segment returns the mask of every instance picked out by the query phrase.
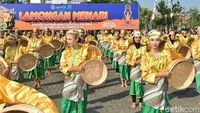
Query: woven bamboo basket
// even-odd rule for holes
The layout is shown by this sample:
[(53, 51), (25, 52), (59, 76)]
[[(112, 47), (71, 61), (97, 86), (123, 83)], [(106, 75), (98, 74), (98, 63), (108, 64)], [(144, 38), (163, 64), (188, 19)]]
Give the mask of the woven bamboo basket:
[(56, 51), (61, 49), (62, 45), (61, 41), (57, 40), (52, 40), (51, 43), (54, 47)]
[(168, 79), (170, 85), (177, 89), (184, 89), (188, 87), (193, 82), (195, 75), (195, 66), (194, 68), (193, 64), (186, 60), (174, 60), (168, 67), (168, 68), (171, 73), (171, 74)]
[(54, 49), (53, 45), (49, 44), (45, 44), (41, 46), (40, 46), (38, 50), (37, 50), (39, 53), (41, 57), (46, 58), (50, 58), (54, 53)]
[(184, 57), (186, 58), (184, 59), (188, 59), (191, 58), (192, 54), (191, 50), (189, 46), (182, 46), (178, 48), (177, 52), (179, 53)]
[(41, 110), (36, 107), (32, 105), (24, 104), (17, 104), (19, 105), (14, 105), (7, 107), (0, 111), (0, 113), (43, 113)]
[(19, 59), (18, 65), (21, 70), (26, 72), (31, 71), (37, 66), (38, 58), (39, 57), (32, 53), (25, 53), (27, 54), (23, 54)]
[(90, 85), (99, 85), (101, 84), (106, 80), (107, 76), (107, 69), (105, 64), (100, 60), (88, 60), (84, 65), (85, 71), (82, 73), (81, 74), (82, 77), (85, 82)]

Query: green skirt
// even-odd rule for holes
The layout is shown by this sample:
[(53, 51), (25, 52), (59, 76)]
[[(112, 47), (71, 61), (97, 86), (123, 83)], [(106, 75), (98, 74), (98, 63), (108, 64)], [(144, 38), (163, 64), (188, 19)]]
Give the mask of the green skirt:
[(54, 68), (55, 66), (55, 58), (56, 57), (52, 56), (51, 57), (47, 59), (43, 59), (44, 61), (44, 67), (45, 69)]
[(55, 60), (55, 63), (59, 63), (60, 61), (61, 55), (61, 51), (59, 50), (58, 52), (57, 50), (53, 56)]
[(200, 93), (200, 74), (196, 74), (195, 78), (196, 82), (196, 91)]
[(13, 80), (19, 83), (23, 83), (24, 81), (24, 76), (22, 72), (21, 74), (20, 72), (19, 77), (17, 80)]
[(44, 77), (45, 73), (44, 66), (44, 60), (41, 59), (40, 62), (40, 64), (36, 66), (37, 67), (28, 73), (28, 78), (30, 79), (34, 78), (35, 79), (42, 77)]
[(120, 78), (122, 78), (126, 80), (129, 80), (130, 76), (129, 78), (130, 74), (130, 67), (129, 66), (119, 65), (119, 74)]
[(83, 90), (84, 92), (83, 91), (84, 95), (84, 100), (79, 101), (81, 102), (76, 102), (63, 97), (62, 96), (61, 105), (61, 113), (86, 113), (87, 101), (87, 90)]
[[(143, 102), (142, 103), (141, 113), (170, 113), (170, 108), (166, 108), (167, 109), (163, 110), (156, 109), (148, 105), (147, 103)], [(169, 98), (167, 94), (165, 97), (165, 99), (167, 107), (169, 107), (170, 106), (169, 102)]]
[(112, 63), (112, 68), (115, 69), (119, 68), (118, 62), (113, 60)]
[(108, 56), (109, 58), (113, 58), (114, 54), (114, 52), (110, 50), (109, 51)]
[(132, 95), (136, 95), (137, 98), (141, 98), (142, 97), (144, 93), (143, 84), (141, 83), (136, 82), (132, 80), (130, 80), (130, 87), (129, 94)]
[(109, 55), (109, 50), (104, 48), (103, 52), (104, 56), (108, 57)]

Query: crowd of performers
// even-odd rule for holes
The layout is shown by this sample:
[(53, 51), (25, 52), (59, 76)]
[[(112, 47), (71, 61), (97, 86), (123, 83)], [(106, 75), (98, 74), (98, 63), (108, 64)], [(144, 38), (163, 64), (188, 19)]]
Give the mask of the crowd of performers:
[[(82, 80), (80, 73), (84, 72), (83, 63), (90, 59), (100, 59), (100, 57), (88, 50), (91, 41), (97, 42), (99, 48), (102, 52), (104, 61), (112, 63), (112, 68), (116, 70), (116, 75), (119, 75), (121, 82), (121, 87), (130, 87), (129, 93), (132, 98), (132, 103), (131, 107), (136, 108), (138, 104), (142, 113), (152, 113), (169, 112), (165, 110), (170, 107), (169, 100), (167, 93), (168, 87), (168, 83), (167, 79), (170, 73), (167, 67), (174, 59), (184, 59), (184, 57), (177, 53), (179, 47), (187, 45), (191, 48), (193, 62), (196, 69), (195, 83), (197, 92), (200, 93), (200, 26), (193, 32), (189, 32), (184, 28), (178, 33), (172, 30), (168, 32), (160, 32), (157, 30), (152, 30), (149, 32), (141, 32), (137, 30), (105, 30), (99, 31), (97, 35), (87, 33), (83, 30), (71, 30), (64, 32), (51, 30), (47, 28), (43, 30), (35, 29), (32, 31), (21, 31), (5, 32), (7, 31), (0, 32), (0, 55), (1, 53), (0, 61), (7, 67), (2, 74), (8, 79), (21, 83), (24, 81), (24, 76), (28, 75), (28, 78), (34, 80), (34, 84), (33, 88), (38, 89), (42, 87), (41, 79), (45, 79), (45, 75), (51, 75), (51, 69), (55, 68), (59, 68), (60, 72), (62, 72), (65, 77), (61, 103), (61, 113), (86, 113), (88, 85)], [(19, 57), (26, 53), (31, 53), (38, 56), (38, 63), (35, 69), (29, 72), (22, 72), (18, 66)], [(59, 50), (55, 52), (53, 56), (49, 58), (43, 58), (36, 52), (39, 47), (44, 44), (50, 44), (55, 39), (65, 43), (65, 46)], [(28, 45), (24, 46), (20, 44), (21, 40), (28, 40)], [(0, 85), (2, 89), (0, 93), (2, 95), (6, 93), (2, 92), (6, 90), (5, 85)], [(7, 100), (5, 95), (0, 98), (0, 103), (1, 105), (1, 100)], [(188, 43), (190, 39), (194, 39), (193, 43)], [(2, 101), (3, 102), (10, 102), (8, 101)], [(12, 75), (8, 74), (12, 72)]]

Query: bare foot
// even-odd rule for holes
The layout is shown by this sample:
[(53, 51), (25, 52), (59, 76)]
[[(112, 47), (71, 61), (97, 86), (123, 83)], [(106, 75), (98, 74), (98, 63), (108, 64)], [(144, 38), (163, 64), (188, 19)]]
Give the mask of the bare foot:
[(126, 83), (125, 86), (125, 87), (129, 87)]
[(33, 84), (35, 85), (32, 87), (36, 89), (38, 87), (37, 84)]
[(142, 107), (142, 103), (140, 101), (139, 103), (139, 107), (141, 108)]
[(122, 87), (124, 87), (123, 83), (121, 86)]
[(46, 70), (45, 73), (46, 74), (50, 76), (51, 74), (52, 73), (48, 70)]
[(136, 102), (132, 103), (131, 108), (135, 108), (134, 109), (136, 108), (136, 103), (134, 103)]

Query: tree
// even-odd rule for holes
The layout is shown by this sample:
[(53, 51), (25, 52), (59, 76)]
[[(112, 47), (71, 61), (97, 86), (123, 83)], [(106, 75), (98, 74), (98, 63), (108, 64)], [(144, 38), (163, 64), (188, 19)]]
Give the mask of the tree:
[(159, 13), (154, 21), (154, 26), (157, 28), (162, 29), (177, 28), (178, 24), (179, 26), (179, 22), (181, 15), (181, 14), (184, 10), (184, 7), (181, 6), (179, 1), (178, 1), (174, 4), (172, 5), (172, 9), (169, 8), (167, 4), (166, 4), (164, 0), (161, 0), (157, 5), (156, 7), (158, 12), (159, 12)]
[(200, 26), (200, 11), (196, 8), (190, 8), (192, 9), (188, 9), (190, 10), (186, 12), (188, 19), (188, 23), (190, 27)]
[(146, 29), (147, 23), (148, 25), (149, 18), (152, 14), (152, 10), (151, 12), (150, 10), (146, 8), (141, 8), (143, 7), (139, 6), (139, 13), (140, 27), (141, 31), (142, 30)]

